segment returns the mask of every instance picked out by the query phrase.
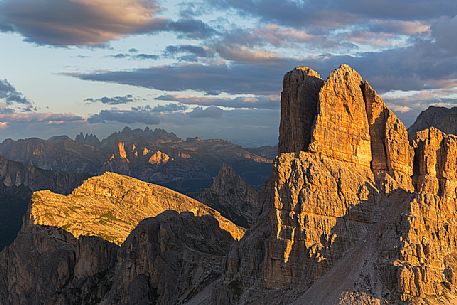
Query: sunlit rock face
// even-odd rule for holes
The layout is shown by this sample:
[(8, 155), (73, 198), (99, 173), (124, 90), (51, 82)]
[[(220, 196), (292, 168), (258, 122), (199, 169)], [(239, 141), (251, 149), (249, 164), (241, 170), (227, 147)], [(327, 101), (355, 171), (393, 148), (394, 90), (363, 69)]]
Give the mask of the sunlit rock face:
[(180, 212), (192, 212), (197, 216), (210, 215), (218, 220), (221, 227), (232, 235), (236, 239), (240, 239), (244, 233), (244, 229), (240, 228), (220, 215), (220, 213), (191, 198), (161, 186), (146, 183), (133, 178), (112, 173), (107, 173), (89, 179), (67, 196), (53, 193), (49, 191), (41, 191), (33, 193), (30, 217), (30, 221), (36, 225), (59, 227), (64, 229), (76, 237), (83, 236), (96, 236), (118, 245), (122, 244), (130, 233), (142, 219), (156, 216), (167, 210), (172, 210)]
[(213, 303), (218, 304), (384, 304), (448, 304), (456, 301), (455, 261), (457, 234), (455, 201), (456, 195), (455, 181), (456, 169), (455, 138), (433, 129), (418, 133), (411, 145), (406, 128), (368, 83), (350, 66), (341, 65), (324, 82), (317, 73), (308, 68), (300, 67), (286, 74), (282, 96), (282, 117), (279, 142), (279, 154), (274, 165), (273, 182), (263, 202), (263, 212), (257, 223), (229, 256), (224, 281), (213, 292)]
[(47, 191), (38, 191), (33, 194), (30, 208), (24, 224), (15, 241), (0, 254), (0, 305), (26, 305), (129, 304), (177, 304), (200, 294), (207, 284), (217, 280), (222, 274), (226, 255), (231, 245), (242, 237), (245, 230), (223, 217), (215, 210), (191, 198), (163, 187), (146, 183), (133, 178), (111, 173), (89, 179), (67, 196)]

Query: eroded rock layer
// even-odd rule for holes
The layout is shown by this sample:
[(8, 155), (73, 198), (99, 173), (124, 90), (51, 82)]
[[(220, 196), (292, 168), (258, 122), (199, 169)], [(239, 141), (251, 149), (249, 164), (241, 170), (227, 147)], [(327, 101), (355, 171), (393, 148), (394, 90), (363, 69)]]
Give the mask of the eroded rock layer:
[[(406, 128), (387, 107), (368, 82), (349, 66), (341, 65), (321, 86), (318, 95), (308, 87), (309, 77), (318, 74), (303, 67), (288, 73), (285, 78), (283, 97), (296, 96), (282, 100), (282, 119), (300, 123), (281, 122), (280, 137), (280, 154), (275, 162), (272, 187), (263, 204), (263, 212), (257, 223), (242, 241), (229, 254), (224, 281), (213, 290), (212, 304), (457, 304), (456, 257), (457, 226), (456, 220), (456, 139), (435, 129), (431, 129), (418, 133), (411, 146)], [(310, 109), (304, 119), (296, 109)], [(292, 86), (290, 81), (294, 75), (298, 76)], [(304, 137), (295, 141), (296, 136)], [(296, 88), (309, 88), (301, 91)]]

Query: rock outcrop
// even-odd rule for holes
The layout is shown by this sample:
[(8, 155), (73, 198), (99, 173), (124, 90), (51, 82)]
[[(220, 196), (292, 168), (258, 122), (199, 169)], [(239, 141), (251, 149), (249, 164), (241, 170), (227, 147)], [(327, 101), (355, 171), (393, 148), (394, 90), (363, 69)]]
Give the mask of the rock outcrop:
[(203, 192), (192, 195), (191, 196), (220, 212), (223, 216), (240, 226), (247, 228), (254, 223), (260, 211), (259, 199), (259, 195), (257, 191), (246, 183), (230, 166), (223, 164), (211, 187)]
[(430, 106), (429, 108), (424, 111), (422, 111), (415, 121), (408, 130), (411, 137), (415, 136), (416, 132), (429, 128), (434, 127), (440, 130), (445, 133), (457, 135), (457, 107), (450, 108), (434, 106)]
[(173, 158), (169, 158), (171, 157), (165, 153), (164, 153), (159, 150), (158, 151), (151, 155), (148, 160), (149, 164), (156, 165), (162, 165), (166, 164), (170, 161), (174, 159)]
[(224, 256), (234, 241), (229, 233), (219, 228), (218, 222), (211, 216), (196, 217), (192, 214), (168, 211), (156, 217), (143, 220), (120, 247), (97, 237), (83, 236), (77, 239), (63, 229), (30, 224), (25, 226), (14, 243), (0, 254), (0, 303), (4, 305), (41, 305), (113, 304), (120, 305), (155, 304), (159, 305), (180, 304), (193, 297), (205, 300), (205, 285), (220, 278), (223, 271)]
[(66, 173), (55, 171), (45, 170), (32, 166), (25, 166), (21, 163), (8, 160), (0, 156), (0, 182), (7, 187), (17, 186), (18, 187), (22, 186), (26, 187), (32, 191), (43, 190), (51, 190), (58, 193), (65, 194), (70, 193), (73, 189), (81, 184), (90, 175), (84, 174), (78, 174)]
[[(457, 235), (455, 218), (456, 184), (455, 180), (457, 159), (455, 138), (433, 129), (418, 133), (412, 146), (409, 142), (406, 128), (386, 106), (369, 84), (355, 71), (347, 65), (343, 65), (321, 83), (317, 73), (302, 67), (286, 74), (283, 97), (295, 96), (293, 99), (283, 98), (282, 119), (280, 131), (280, 154), (275, 162), (272, 188), (263, 201), (262, 215), (259, 220), (229, 255), (224, 280), (213, 291), (212, 304), (448, 304), (456, 302), (455, 260)], [(309, 87), (310, 77), (321, 86), (317, 95), (315, 87)], [(291, 75), (299, 75), (294, 83), (290, 86)], [(311, 111), (302, 118), (299, 109)]]
[(206, 300), (210, 297), (204, 290), (208, 285), (219, 279), (223, 271), (224, 259), (232, 244), (233, 240), (228, 232), (221, 230), (216, 220), (210, 216), (196, 217), (190, 214), (169, 211), (153, 219), (148, 219), (140, 223), (119, 250), (117, 271), (113, 279), (114, 285), (101, 304), (110, 305), (127, 304), (131, 305), (142, 304), (183, 304), (190, 299)]
[(37, 225), (58, 227), (64, 229), (75, 237), (84, 236), (96, 236), (118, 245), (122, 244), (130, 233), (140, 221), (146, 218), (156, 216), (166, 210), (172, 210), (180, 212), (192, 212), (197, 216), (210, 215), (218, 220), (221, 228), (227, 231), (236, 239), (240, 239), (244, 235), (244, 230), (238, 227), (220, 215), (220, 213), (191, 198), (166, 188), (143, 182), (133, 178), (112, 173), (106, 173), (101, 176), (94, 177), (89, 179), (67, 196), (53, 193), (49, 191), (41, 191), (33, 193), (30, 217), (32, 222)]
[(121, 304), (125, 305), (148, 304), (181, 304), (190, 298), (209, 299), (210, 295), (204, 289), (222, 275), (225, 257), (232, 244), (243, 236), (244, 230), (223, 217), (219, 213), (197, 201), (168, 189), (116, 174), (107, 173), (99, 177), (91, 178), (67, 196), (55, 194), (46, 190), (33, 193), (30, 212), (16, 240), (0, 253), (0, 305), (34, 305)]
[(457, 199), (457, 162), (457, 136), (451, 135), (447, 135), (435, 128), (430, 128), (417, 133), (414, 139), (413, 144), (416, 150), (415, 161), (416, 162), (414, 179), (415, 178), (416, 189), (421, 193), (425, 193), (437, 195), (444, 197), (451, 201)]
[(313, 70), (307, 67), (299, 67), (285, 74), (283, 82), (283, 91), (281, 95), (281, 118), (279, 144), (278, 148), (280, 153), (285, 152), (296, 152), (298, 153), (308, 147), (311, 141), (311, 133), (314, 120), (318, 110), (317, 102), (319, 97), (319, 93), (324, 83), (319, 74)]
[(85, 134), (85, 136), (82, 132), (75, 137), (75, 142), (77, 142), (85, 145), (89, 145), (95, 147), (101, 146), (100, 145), (101, 143), (97, 136), (92, 134)]
[(7, 187), (3, 185), (0, 185), (0, 251), (6, 246), (12, 243), (16, 237), (22, 225), (22, 221), (28, 209), (32, 193), (27, 187), (21, 186)]
[(102, 161), (102, 157), (98, 148), (93, 146), (79, 143), (65, 136), (59, 137), (53, 137), (47, 140), (35, 138), (23, 139), (16, 141), (11, 139), (7, 139), (0, 144), (0, 155), (10, 160), (33, 166), (47, 170), (75, 173), (83, 173), (96, 174)]

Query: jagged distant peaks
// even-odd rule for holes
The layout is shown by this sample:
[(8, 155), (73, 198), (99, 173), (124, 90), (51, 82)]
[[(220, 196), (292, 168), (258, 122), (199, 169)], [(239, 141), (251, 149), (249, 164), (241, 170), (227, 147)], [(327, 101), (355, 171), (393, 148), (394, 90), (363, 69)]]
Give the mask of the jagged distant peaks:
[(82, 132), (75, 137), (75, 142), (82, 143), (80, 144), (85, 144), (95, 146), (99, 146), (101, 142), (97, 136), (93, 134), (83, 134)]

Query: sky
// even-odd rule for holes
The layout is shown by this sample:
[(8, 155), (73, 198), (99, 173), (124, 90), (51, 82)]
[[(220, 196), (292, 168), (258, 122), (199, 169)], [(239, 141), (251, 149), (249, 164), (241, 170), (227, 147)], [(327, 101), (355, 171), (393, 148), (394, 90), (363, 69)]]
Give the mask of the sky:
[(0, 0), (0, 140), (7, 138), (47, 137), (64, 134), (73, 137), (80, 132), (93, 133), (102, 138), (126, 126), (134, 128), (163, 128), (182, 137), (223, 138), (248, 147), (277, 144), (280, 110), (280, 96), (283, 74), (297, 66), (309, 66), (326, 78), (331, 71), (344, 63), (353, 66), (381, 95), (393, 111), (409, 126), (421, 111), (432, 105), (454, 107), (457, 103), (457, 1), (451, 0), (363, 0), (307, 0), (186, 0)]

